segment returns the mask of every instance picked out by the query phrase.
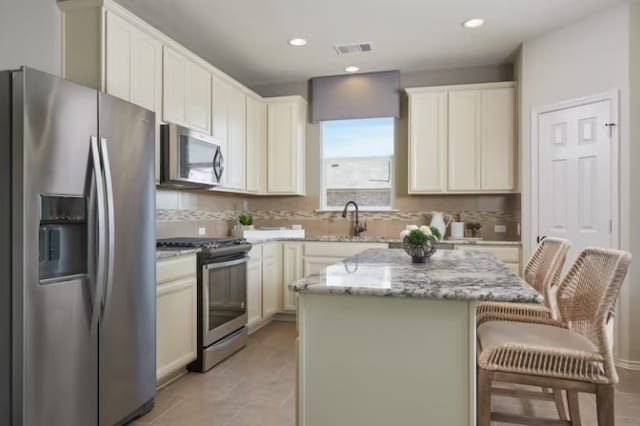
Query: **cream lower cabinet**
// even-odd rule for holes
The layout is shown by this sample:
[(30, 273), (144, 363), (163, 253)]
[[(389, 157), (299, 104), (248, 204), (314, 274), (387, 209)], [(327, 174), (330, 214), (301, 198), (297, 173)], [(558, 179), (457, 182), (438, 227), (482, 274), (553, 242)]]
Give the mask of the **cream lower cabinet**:
[(263, 287), (262, 278), (262, 259), (252, 259), (247, 264), (247, 301), (248, 327), (251, 329), (260, 323), (263, 317), (262, 304), (262, 291)]
[(455, 245), (454, 248), (458, 250), (468, 250), (492, 253), (499, 259), (506, 263), (507, 266), (513, 270), (516, 274), (521, 275), (521, 248), (518, 246), (490, 245), (485, 245), (470, 244), (466, 245)]
[(190, 255), (165, 259), (157, 261), (157, 285), (156, 289), (157, 303), (157, 381), (161, 382), (183, 369), (197, 358), (197, 290), (196, 255)]
[(440, 193), (507, 193), (516, 191), (515, 173), (516, 155), (516, 111), (515, 84), (511, 82), (494, 83), (405, 89), (409, 96), (409, 194)]
[(262, 273), (262, 314), (265, 319), (269, 318), (280, 311), (281, 301), (280, 303), (282, 291), (280, 291), (282, 279), (282, 265), (280, 253), (280, 242), (273, 242), (263, 244)]
[(281, 270), (282, 266), (279, 253), (280, 247), (280, 242), (267, 243), (254, 245), (249, 253), (250, 260), (247, 264), (247, 300), (248, 322), (249, 331), (253, 332), (270, 321), (274, 314), (280, 311), (281, 289)]
[(283, 277), (282, 282), (283, 306), (282, 304), (283, 311), (288, 312), (296, 311), (297, 307), (297, 302), (296, 293), (290, 290), (287, 286), (304, 277), (303, 266), (303, 253), (304, 243), (298, 242), (284, 242), (282, 245), (282, 253)]

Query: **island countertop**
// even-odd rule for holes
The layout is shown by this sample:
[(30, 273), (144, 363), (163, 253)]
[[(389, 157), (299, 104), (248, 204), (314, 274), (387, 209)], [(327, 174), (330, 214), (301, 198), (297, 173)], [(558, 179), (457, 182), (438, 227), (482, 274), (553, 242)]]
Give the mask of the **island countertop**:
[(457, 300), (474, 300), (528, 303), (542, 303), (543, 299), (542, 295), (526, 283), (491, 253), (457, 250), (439, 250), (424, 264), (413, 264), (410, 257), (400, 249), (371, 249), (326, 268), (317, 274), (306, 277), (291, 284), (289, 288), (301, 294), (329, 294), (363, 296), (376, 296)]

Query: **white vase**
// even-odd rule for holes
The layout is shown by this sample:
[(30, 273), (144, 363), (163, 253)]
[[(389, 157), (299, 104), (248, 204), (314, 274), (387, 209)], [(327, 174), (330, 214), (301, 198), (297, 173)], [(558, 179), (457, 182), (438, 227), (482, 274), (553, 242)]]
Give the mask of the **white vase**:
[(442, 238), (444, 238), (447, 228), (452, 221), (453, 221), (453, 217), (449, 214), (436, 211), (431, 211), (432, 218), (430, 226), (437, 228), (440, 232)]

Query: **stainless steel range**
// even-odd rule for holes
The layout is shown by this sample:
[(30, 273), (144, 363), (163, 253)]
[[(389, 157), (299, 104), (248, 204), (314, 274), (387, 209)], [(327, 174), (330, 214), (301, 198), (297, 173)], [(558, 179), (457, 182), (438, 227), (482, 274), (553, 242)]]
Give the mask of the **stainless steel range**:
[(247, 345), (247, 314), (246, 301), (247, 293), (246, 264), (249, 260), (248, 253), (252, 245), (243, 239), (227, 238), (172, 238), (157, 240), (157, 246), (163, 248), (199, 248), (203, 251), (197, 254), (198, 266), (198, 359), (189, 366), (190, 371), (205, 372), (232, 354)]

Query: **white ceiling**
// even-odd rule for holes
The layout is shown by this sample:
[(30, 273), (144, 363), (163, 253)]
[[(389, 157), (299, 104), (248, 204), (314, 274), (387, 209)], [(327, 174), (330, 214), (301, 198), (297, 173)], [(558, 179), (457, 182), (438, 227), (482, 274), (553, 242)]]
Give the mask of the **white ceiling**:
[[(521, 42), (618, 4), (619, 0), (314, 0), (115, 0), (211, 63), (248, 86), (305, 80), (315, 76), (341, 74), (346, 65), (358, 65), (363, 72), (397, 69), (408, 71), (497, 64), (508, 62)], [(338, 56), (333, 49), (333, 44), (372, 41), (373, 52)], [(461, 28), (461, 22), (472, 17), (483, 17), (486, 21), (485, 27), (474, 30)], [(310, 44), (301, 48), (289, 47), (287, 40), (294, 37), (305, 37)]]

